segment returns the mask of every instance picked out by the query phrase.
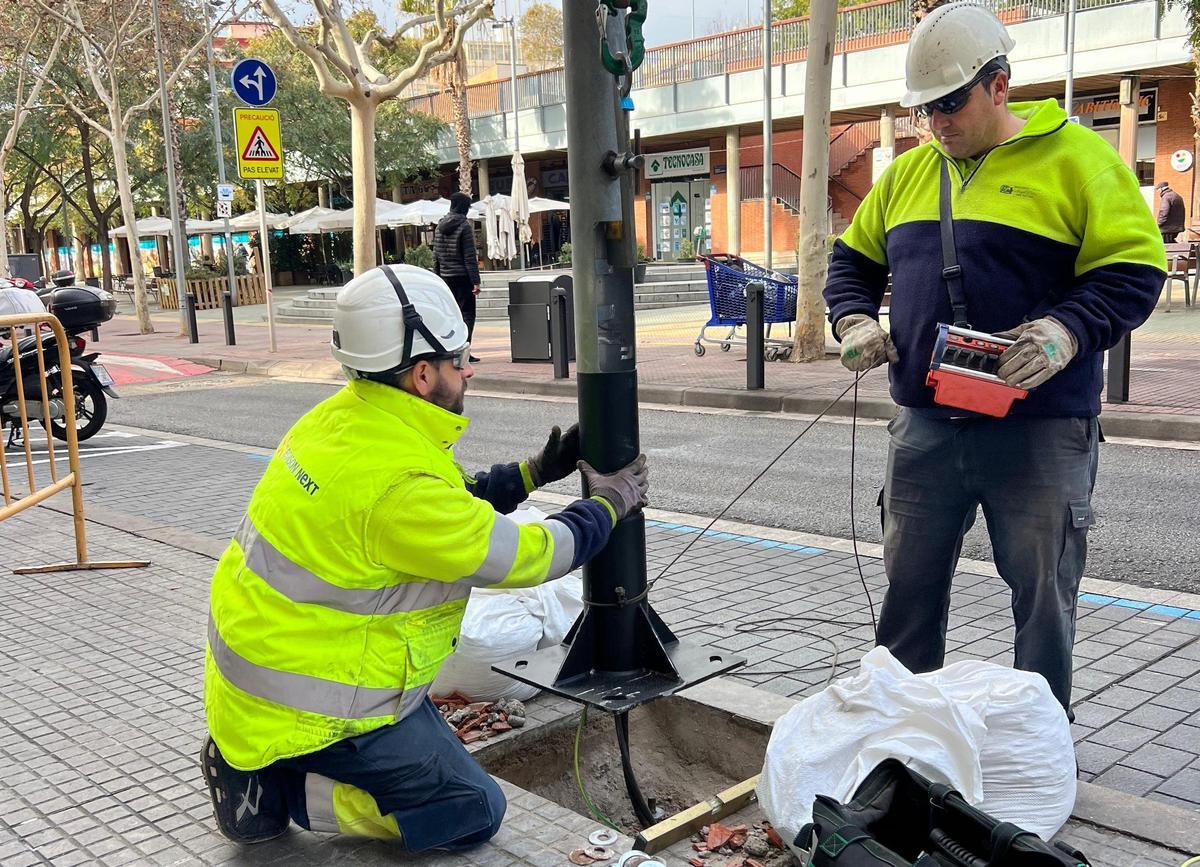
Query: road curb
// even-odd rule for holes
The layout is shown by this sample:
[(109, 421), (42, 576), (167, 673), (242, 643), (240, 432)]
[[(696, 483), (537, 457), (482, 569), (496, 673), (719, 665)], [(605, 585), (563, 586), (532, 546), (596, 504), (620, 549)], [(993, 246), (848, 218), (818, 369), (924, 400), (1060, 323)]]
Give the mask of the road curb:
[[(729, 409), (757, 412), (814, 415), (821, 413), (831, 416), (849, 418), (854, 412), (854, 403), (848, 396), (836, 400), (829, 396), (767, 389), (752, 391), (742, 389), (645, 384), (638, 386), (641, 404)], [(1126, 411), (1110, 409), (1102, 414), (1101, 421), (1105, 435), (1135, 439), (1188, 442), (1200, 442), (1200, 417)], [(185, 360), (226, 372), (262, 376), (295, 377), (336, 381), (342, 378), (340, 366), (330, 361), (275, 361), (232, 359), (196, 355)], [(472, 390), (479, 393), (568, 397), (576, 397), (576, 380), (526, 379), (477, 374), (471, 381)], [(857, 416), (864, 419), (889, 420), (897, 414), (897, 407), (889, 398), (858, 397)]]

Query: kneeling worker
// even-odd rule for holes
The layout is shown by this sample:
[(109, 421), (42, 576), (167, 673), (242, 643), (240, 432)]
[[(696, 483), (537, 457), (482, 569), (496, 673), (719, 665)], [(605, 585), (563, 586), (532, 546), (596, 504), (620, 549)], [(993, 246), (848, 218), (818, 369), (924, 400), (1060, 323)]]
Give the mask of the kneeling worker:
[[(249, 844), (279, 836), (291, 820), (306, 829), (395, 839), (410, 850), (468, 847), (496, 834), (506, 807), (501, 790), (458, 741), (428, 697), (431, 681), (455, 646), (471, 587), (528, 587), (561, 577), (602, 550), (616, 522), (646, 505), (647, 475), (644, 455), (617, 472), (604, 476), (579, 460), (578, 430), (553, 431), (542, 452), (520, 464), (496, 465), (472, 478), (457, 465), (452, 448), (469, 423), (461, 413), (470, 367), (466, 325), (452, 294), (440, 277), (406, 265), (376, 268), (352, 281), (338, 294), (331, 351), (349, 376), (346, 387), (305, 414), (285, 436), (251, 497), (246, 516), (217, 567), (212, 583), (205, 668), (206, 741), (201, 760), (220, 830), (232, 840)], [(537, 487), (567, 477), (578, 465), (590, 494), (542, 522), (519, 525), (506, 516)]]

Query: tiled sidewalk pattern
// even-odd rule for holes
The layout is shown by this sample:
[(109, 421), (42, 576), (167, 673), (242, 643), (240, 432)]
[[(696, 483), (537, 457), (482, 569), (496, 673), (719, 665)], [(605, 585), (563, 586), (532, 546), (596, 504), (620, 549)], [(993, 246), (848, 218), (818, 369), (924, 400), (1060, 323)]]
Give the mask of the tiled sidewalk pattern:
[[(720, 533), (694, 540), (696, 528), (652, 520), (647, 527), (649, 575), (656, 576), (691, 540), (695, 542), (656, 587), (651, 600), (670, 625), (684, 631), (699, 629), (721, 648), (745, 654), (756, 667), (736, 676), (786, 696), (803, 696), (819, 688), (829, 677), (830, 639), (839, 650), (839, 675), (851, 670), (872, 643), (872, 630), (854, 558), (849, 554)], [(1076, 736), (1081, 778), (1170, 803), (1200, 809), (1200, 613), (1168, 606), (1148, 607), (1104, 597), (1085, 597), (1080, 601), (1075, 664)], [(262, 456), (199, 446), (112, 457), (89, 466), (87, 503), (150, 519), (156, 525), (181, 528), (225, 543), (240, 520), (251, 491), (265, 465)], [(1007, 588), (999, 579), (961, 572), (957, 577), (950, 619), (949, 659), (972, 657), (1010, 664), (1013, 633)], [(877, 613), (886, 582), (880, 559), (862, 557), (862, 567)], [(738, 621), (783, 617), (789, 622), (736, 627)], [(549, 512), (558, 507), (534, 501)]]

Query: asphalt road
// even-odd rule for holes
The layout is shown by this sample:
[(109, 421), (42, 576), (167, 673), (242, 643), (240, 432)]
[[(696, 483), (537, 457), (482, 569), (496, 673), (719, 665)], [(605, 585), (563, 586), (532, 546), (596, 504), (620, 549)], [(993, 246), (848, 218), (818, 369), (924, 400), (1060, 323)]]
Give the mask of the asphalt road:
[[(1099, 522), (1090, 535), (1087, 575), (1142, 585), (1200, 592), (1200, 547), (1195, 534), (1200, 498), (1200, 452), (1109, 443), (1102, 446), (1094, 504)], [(705, 516), (715, 515), (800, 432), (806, 422), (794, 417), (645, 410), (640, 415), (642, 442), (652, 469), (652, 505)], [(300, 414), (336, 389), (329, 385), (213, 375), (165, 384), (125, 389), (125, 397), (110, 404), (111, 422), (272, 448)], [(819, 422), (728, 511), (728, 518), (842, 538), (850, 538), (849, 494), (851, 431), (849, 424)], [(540, 447), (552, 423), (567, 424), (574, 418), (575, 404), (468, 395), (467, 411), (473, 421), (457, 451), (464, 466), (481, 468), (493, 462), (522, 459)], [(858, 427), (856, 454), (856, 525), (860, 541), (880, 541), (876, 500), (883, 476), (888, 434), (880, 422)], [(964, 556), (990, 561), (990, 549), (981, 518), (964, 544)], [(578, 493), (578, 484), (569, 480), (552, 488), (563, 493)]]

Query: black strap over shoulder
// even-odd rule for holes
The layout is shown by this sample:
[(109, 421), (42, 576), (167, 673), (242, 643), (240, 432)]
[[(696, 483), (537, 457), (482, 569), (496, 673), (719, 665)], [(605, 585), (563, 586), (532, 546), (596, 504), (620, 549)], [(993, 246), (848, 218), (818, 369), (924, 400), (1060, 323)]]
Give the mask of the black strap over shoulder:
[(446, 353), (445, 348), (425, 324), (421, 316), (409, 299), (400, 282), (391, 269), (383, 265), (381, 269), (391, 284), (401, 304), (404, 324), (404, 340), (401, 358), (401, 366), (408, 365), (411, 360), (413, 343), (415, 334), (420, 333), (425, 339), (433, 350), (438, 353)]
[(940, 236), (943, 262), (942, 275), (947, 287), (953, 314), (953, 323), (956, 327), (970, 328), (964, 291), (962, 281), (962, 268), (957, 262), (953, 224), (950, 180), (948, 159), (942, 157), (941, 164), (939, 207)]

